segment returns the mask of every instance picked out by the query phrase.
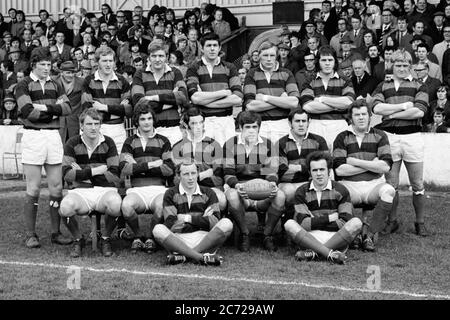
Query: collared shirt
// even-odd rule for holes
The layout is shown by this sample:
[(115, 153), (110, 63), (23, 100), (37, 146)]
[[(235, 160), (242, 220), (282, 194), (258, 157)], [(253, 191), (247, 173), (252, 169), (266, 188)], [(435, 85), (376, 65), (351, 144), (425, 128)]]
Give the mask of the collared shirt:
[(201, 58), (202, 61), (205, 65), (206, 66), (211, 78), (213, 77), (213, 72), (214, 66), (218, 66), (220, 64), (221, 60), (220, 56), (219, 58), (218, 56), (216, 60), (215, 60), (213, 64), (208, 63), (204, 57), (203, 55)]
[[(359, 147), (361, 147), (362, 142), (364, 138), (364, 136), (362, 136), (359, 134), (357, 134), (353, 125), (349, 125), (346, 130), (354, 134), (358, 143)], [(369, 133), (370, 129), (370, 127), (368, 127), (366, 131), (365, 130), (364, 135)]]
[(164, 70), (162, 74), (157, 76), (157, 75), (154, 71), (151, 66), (151, 64), (149, 64), (146, 69), (145, 71), (147, 72), (151, 72), (152, 73), (155, 80), (156, 84), (159, 84), (160, 79), (164, 76), (164, 74), (172, 71), (172, 68), (167, 64), (164, 65)]
[(42, 88), (43, 94), (45, 94), (45, 83), (52, 80), (51, 79), (50, 76), (46, 76), (48, 77), (44, 80), (40, 80), (33, 72), (30, 73), (30, 77), (33, 81), (38, 82), (39, 82)]
[(253, 148), (255, 146), (261, 143), (265, 143), (264, 142), (260, 135), (258, 133), (258, 138), (256, 143), (253, 145), (247, 145), (243, 139), (242, 138), (242, 133), (238, 135), (238, 138), (237, 143), (243, 145), (245, 149), (247, 157), (249, 155)]
[(92, 147), (86, 141), (83, 134), (82, 136), (81, 134), (81, 139), (83, 143), (86, 147), (88, 154), (88, 158), (92, 158), (91, 157), (96, 148), (100, 145), (105, 141), (105, 138), (100, 132), (99, 137), (99, 138), (96, 144)]
[[(329, 82), (327, 81), (326, 83), (323, 79), (321, 75), (321, 72), (318, 72), (316, 75), (316, 79), (321, 79), (324, 86), (325, 90), (327, 90), (328, 84)], [(329, 78), (330, 80), (334, 78), (339, 79), (340, 77), (338, 73), (336, 72)]]
[(292, 133), (292, 130), (291, 130), (288, 135), (288, 138), (295, 142), (298, 152), (299, 156), (301, 154), (302, 146), (302, 141), (308, 139), (309, 132), (306, 133), (304, 137), (300, 141), (296, 140), (296, 139)]
[(260, 63), (260, 69), (263, 71), (268, 83), (270, 84), (272, 74), (274, 73), (272, 72), (277, 72), (280, 66), (280, 64), (277, 60), (273, 69), (269, 71), (263, 68), (263, 67)]
[(317, 200), (320, 207), (321, 199), (323, 190), (332, 190), (332, 185), (331, 180), (329, 177), (326, 187), (321, 190), (317, 189), (313, 181), (311, 181), (310, 185), (309, 190), (313, 190), (315, 191), (317, 196)]
[(64, 46), (64, 44), (60, 44), (60, 46), (57, 42), (56, 45), (56, 46), (58, 50), (59, 54), (62, 54)]
[(403, 80), (413, 81), (413, 78), (411, 74), (409, 76), (405, 78), (400, 81), (396, 81), (393, 77), (392, 81), (394, 81), (395, 90), (398, 91), (398, 90), (400, 86), (401, 82), (405, 81)]
[(192, 200), (194, 195), (203, 195), (197, 182), (196, 187), (196, 188), (194, 192), (191, 194), (187, 193), (187, 192), (183, 187), (181, 183), (179, 185), (179, 191), (180, 195), (186, 195), (188, 203), (188, 207), (191, 208), (191, 206)]
[(155, 137), (156, 135), (156, 130), (153, 130), (153, 134), (147, 138), (140, 134), (139, 129), (138, 131), (137, 129), (136, 134), (140, 139), (142, 146), (143, 150), (147, 149), (146, 148), (147, 143), (147, 139), (150, 139)]
[(94, 80), (97, 81), (101, 81), (102, 83), (104, 93), (106, 94), (107, 88), (109, 84), (110, 81), (118, 81), (118, 78), (114, 71), (112, 76), (109, 80), (101, 78), (98, 69), (94, 74)]

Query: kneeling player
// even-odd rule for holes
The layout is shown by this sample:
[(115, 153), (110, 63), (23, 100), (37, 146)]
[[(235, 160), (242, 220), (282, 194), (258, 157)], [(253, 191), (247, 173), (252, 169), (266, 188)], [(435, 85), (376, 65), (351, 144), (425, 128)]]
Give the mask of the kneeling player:
[(170, 264), (184, 263), (187, 259), (205, 265), (221, 265), (222, 257), (216, 254), (206, 253), (215, 250), (222, 245), (232, 232), (232, 222), (226, 218), (220, 219), (219, 207), (216, 194), (208, 187), (199, 186), (197, 182), (199, 172), (196, 165), (192, 160), (187, 162), (178, 164), (176, 168), (176, 173), (180, 178), (180, 183), (166, 191), (164, 198), (163, 211), (165, 220), (163, 224), (156, 225), (153, 232), (155, 238), (169, 253), (166, 260)]
[[(285, 202), (285, 195), (277, 186), (278, 179), (277, 172), (277, 152), (269, 139), (260, 136), (259, 132), (261, 124), (261, 119), (260, 115), (251, 111), (243, 111), (238, 118), (241, 133), (227, 141), (224, 146), (224, 167), (225, 183), (231, 187), (226, 192), (230, 215), (235, 221), (241, 233), (240, 248), (241, 251), (249, 251), (249, 232), (245, 217), (245, 210), (252, 209), (258, 212), (267, 212), (267, 220), (264, 229), (264, 236), (263, 245), (266, 250), (273, 251), (277, 249), (274, 244), (272, 235), (276, 225), (282, 213)], [(249, 199), (244, 183), (254, 179), (264, 179), (269, 181), (272, 186), (272, 192), (268, 198), (258, 201)]]
[(303, 261), (308, 260), (314, 260), (322, 257), (333, 263), (343, 264), (347, 258), (345, 254), (339, 250), (346, 250), (356, 236), (361, 231), (362, 223), (360, 219), (352, 216), (352, 206), (348, 190), (338, 182), (331, 181), (329, 176), (332, 164), (331, 156), (327, 153), (317, 151), (310, 154), (307, 159), (307, 165), (312, 178), (312, 182), (298, 188), (295, 195), (295, 217), (284, 224), (286, 230), (296, 244), (307, 249), (298, 251), (295, 256), (297, 260)]
[[(132, 251), (143, 250), (150, 253), (156, 250), (156, 244), (153, 239), (152, 232), (154, 226), (162, 220), (162, 212), (163, 196), (166, 189), (167, 179), (174, 175), (174, 165), (170, 157), (171, 146), (169, 140), (165, 137), (155, 132), (154, 124), (156, 120), (155, 113), (152, 109), (149, 101), (144, 100), (138, 103), (134, 111), (133, 118), (133, 122), (137, 129), (137, 133), (126, 139), (120, 157), (120, 166), (122, 176), (130, 176), (132, 188), (128, 189), (122, 203), (122, 212), (125, 219), (135, 235), (135, 238), (131, 247)], [(146, 239), (140, 231), (138, 215), (148, 211), (153, 214), (150, 225), (150, 238)]]
[(374, 236), (384, 228), (384, 222), (392, 208), (395, 190), (390, 184), (386, 183), (383, 175), (389, 171), (393, 163), (388, 137), (381, 129), (370, 128), (370, 111), (365, 100), (358, 100), (350, 106), (351, 125), (337, 136), (333, 146), (334, 166), (336, 177), (349, 191), (353, 205), (363, 205), (375, 206), (372, 219), (367, 224), (364, 217), (364, 225), (360, 244), (363, 250), (375, 251)]
[(61, 202), (60, 209), (60, 215), (64, 218), (70, 219), (69, 229), (75, 239), (71, 257), (79, 257), (85, 242), (76, 222), (75, 215), (86, 215), (94, 211), (105, 213), (105, 230), (101, 239), (101, 249), (104, 256), (112, 256), (110, 237), (116, 225), (116, 220), (120, 215), (121, 198), (117, 191), (120, 182), (119, 173), (119, 160), (115, 143), (111, 138), (100, 134), (101, 116), (93, 107), (83, 111), (80, 117), (80, 128), (83, 134), (75, 136), (68, 140), (64, 148), (63, 169), (64, 178), (71, 188)]

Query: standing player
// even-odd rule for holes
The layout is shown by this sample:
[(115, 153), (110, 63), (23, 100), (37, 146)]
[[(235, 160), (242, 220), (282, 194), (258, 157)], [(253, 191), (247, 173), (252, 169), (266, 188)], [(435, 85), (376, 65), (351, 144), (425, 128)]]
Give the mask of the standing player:
[(193, 161), (188, 161), (177, 165), (176, 173), (180, 178), (180, 183), (165, 192), (163, 210), (165, 223), (156, 225), (153, 231), (155, 239), (170, 253), (167, 257), (167, 263), (172, 264), (182, 263), (189, 259), (200, 264), (220, 266), (222, 262), (222, 257), (214, 253), (207, 253), (211, 250), (216, 250), (224, 243), (231, 233), (233, 226), (231, 221), (226, 218), (220, 219), (218, 200), (214, 192), (208, 187), (199, 186), (197, 182), (199, 172), (197, 167)]
[(63, 158), (63, 145), (59, 134), (60, 122), (59, 117), (68, 115), (71, 111), (69, 101), (62, 87), (50, 79), (51, 57), (47, 48), (35, 48), (32, 53), (30, 60), (32, 68), (31, 74), (18, 84), (16, 88), (16, 94), (19, 111), (24, 127), (22, 142), (22, 161), (27, 183), (27, 188), (24, 208), (24, 212), (27, 238), (25, 243), (28, 248), (36, 248), (41, 246), (35, 231), (36, 220), (40, 190), (42, 166), (44, 166), (47, 177), (50, 198), (51, 242), (64, 245), (72, 243), (60, 233), (60, 217), (58, 211), (62, 195), (62, 185), (61, 166)]
[(95, 109), (91, 108), (83, 111), (80, 116), (80, 128), (83, 134), (72, 137), (66, 144), (64, 150), (63, 174), (65, 180), (69, 185), (71, 189), (61, 202), (60, 215), (70, 221), (69, 229), (75, 239), (71, 257), (80, 257), (85, 241), (79, 229), (75, 216), (88, 214), (95, 211), (105, 214), (105, 228), (101, 240), (101, 249), (104, 256), (108, 257), (112, 255), (110, 237), (116, 225), (116, 219), (120, 214), (121, 198), (117, 191), (120, 182), (119, 173), (119, 160), (115, 143), (111, 138), (100, 133), (101, 121), (101, 115)]
[(174, 145), (172, 152), (173, 161), (178, 164), (189, 159), (193, 160), (197, 164), (199, 171), (199, 185), (212, 188), (218, 198), (220, 211), (222, 212), (226, 211), (227, 203), (223, 188), (224, 183), (223, 178), (223, 170), (222, 163), (223, 157), (222, 148), (217, 141), (205, 135), (205, 131), (204, 124), (205, 118), (202, 112), (197, 107), (192, 107), (183, 114), (182, 119), (182, 123), (186, 130), (186, 136)]
[(221, 47), (219, 37), (213, 33), (209, 33), (202, 37), (201, 42), (203, 53), (201, 60), (193, 64), (188, 70), (186, 75), (187, 79), (188, 94), (193, 104), (199, 107), (206, 117), (205, 122), (205, 135), (215, 139), (221, 146), (227, 140), (235, 135), (235, 126), (233, 116), (233, 106), (240, 106), (242, 103), (242, 92), (236, 67), (232, 64), (221, 60), (219, 54)]
[(260, 63), (259, 67), (249, 70), (244, 87), (244, 104), (247, 110), (259, 113), (262, 119), (260, 134), (275, 142), (289, 131), (287, 117), (290, 111), (298, 106), (299, 98), (299, 93), (296, 81), (291, 71), (281, 67), (277, 59), (278, 50), (277, 46), (269, 42), (264, 42), (259, 49)]
[[(225, 183), (231, 187), (226, 192), (230, 215), (235, 221), (241, 233), (241, 237), (239, 247), (241, 251), (249, 251), (249, 232), (245, 216), (245, 210), (250, 209), (267, 214), (267, 220), (264, 229), (264, 236), (263, 245), (266, 250), (271, 251), (276, 250), (273, 240), (272, 234), (284, 208), (285, 200), (285, 195), (277, 186), (278, 181), (277, 168), (277, 152), (269, 139), (260, 136), (259, 131), (261, 124), (261, 118), (258, 114), (251, 111), (244, 111), (238, 116), (239, 127), (241, 131), (240, 134), (228, 140), (224, 145), (224, 169)], [(272, 192), (267, 199), (257, 201), (249, 199), (244, 186), (244, 182), (258, 178), (268, 180), (273, 187)]]
[(149, 101), (152, 108), (156, 115), (156, 119), (154, 119), (154, 126), (159, 133), (168, 138), (173, 144), (182, 138), (179, 127), (180, 119), (179, 109), (185, 106), (187, 101), (187, 89), (181, 73), (178, 69), (170, 67), (167, 63), (167, 54), (162, 45), (152, 41), (148, 48), (149, 58), (149, 64), (145, 70), (136, 72), (133, 82), (132, 94), (134, 105), (141, 101)]
[[(122, 211), (123, 215), (135, 236), (131, 248), (133, 252), (141, 249), (150, 253), (156, 250), (156, 243), (154, 242), (152, 234), (153, 228), (162, 218), (162, 205), (163, 195), (166, 190), (167, 180), (174, 175), (174, 166), (170, 156), (171, 145), (168, 139), (164, 136), (156, 133), (154, 126), (156, 116), (149, 101), (143, 100), (136, 105), (133, 116), (133, 122), (137, 129), (137, 133), (126, 139), (120, 157), (120, 167), (122, 176), (130, 176), (132, 188), (128, 189), (122, 203)], [(138, 214), (149, 212), (153, 213), (150, 225), (150, 238), (143, 237), (139, 225)]]
[[(411, 68), (412, 58), (408, 51), (397, 50), (392, 54), (393, 70), (393, 79), (389, 81), (382, 81), (374, 91), (373, 112), (383, 116), (382, 123), (376, 127), (386, 132), (390, 142), (393, 161), (392, 169), (387, 176), (387, 180), (397, 191), (398, 187), (401, 163), (404, 162), (413, 191), (413, 204), (416, 214), (415, 231), (417, 235), (424, 236), (429, 235), (424, 223), (425, 193), (423, 182), (423, 172), (424, 142), (421, 133), (421, 120), (427, 111), (429, 98), (426, 87), (413, 79), (411, 75)], [(399, 225), (396, 219), (398, 202), (398, 192), (396, 192), (393, 204), (393, 208), (385, 231), (389, 233), (397, 230)]]
[[(336, 179), (350, 191), (352, 205), (375, 206), (372, 219), (367, 223), (363, 217), (364, 226), (362, 232), (362, 249), (369, 251), (375, 251), (374, 236), (383, 229), (385, 221), (391, 209), (395, 191), (391, 185), (386, 183), (383, 175), (389, 172), (392, 164), (392, 159), (389, 141), (384, 131), (370, 127), (371, 113), (364, 99), (360, 99), (353, 103), (349, 110), (351, 124), (346, 131), (341, 132), (334, 141), (333, 150), (334, 166)], [(367, 212), (363, 206), (363, 214)]]
[(320, 48), (318, 58), (319, 70), (315, 78), (312, 79), (310, 83), (305, 83), (301, 91), (301, 102), (304, 110), (309, 113), (311, 118), (309, 131), (324, 137), (327, 142), (330, 151), (334, 140), (339, 133), (347, 128), (347, 123), (345, 119), (348, 108), (355, 99), (355, 95), (351, 81), (343, 78), (337, 73), (338, 67), (338, 63), (336, 55), (332, 48), (325, 46)]
[(330, 175), (332, 163), (331, 156), (327, 153), (317, 151), (310, 154), (307, 159), (307, 165), (313, 181), (298, 188), (295, 195), (295, 217), (284, 224), (286, 230), (295, 243), (305, 249), (299, 251), (294, 255), (298, 261), (309, 261), (324, 258), (333, 263), (343, 264), (347, 258), (345, 254), (339, 250), (345, 250), (361, 230), (362, 224), (360, 219), (352, 216), (352, 206), (348, 190), (339, 183), (331, 180)]

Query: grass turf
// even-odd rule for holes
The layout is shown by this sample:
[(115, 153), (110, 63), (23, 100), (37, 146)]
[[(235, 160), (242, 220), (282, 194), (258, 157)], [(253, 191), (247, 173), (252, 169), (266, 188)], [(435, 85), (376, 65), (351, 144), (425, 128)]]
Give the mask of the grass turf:
[[(422, 239), (412, 233), (414, 216), (410, 197), (400, 197), (399, 216), (402, 227), (398, 233), (380, 237), (376, 253), (368, 253), (352, 250), (348, 252), (349, 260), (345, 266), (333, 265), (326, 262), (296, 262), (293, 257), (294, 249), (282, 247), (275, 253), (270, 254), (263, 250), (260, 244), (260, 238), (254, 234), (250, 253), (242, 253), (229, 244), (220, 249), (219, 253), (224, 256), (224, 264), (220, 267), (206, 267), (189, 263), (175, 266), (165, 266), (165, 252), (161, 250), (151, 255), (143, 253), (133, 254), (128, 250), (130, 243), (122, 240), (113, 241), (114, 258), (103, 258), (100, 253), (93, 253), (88, 246), (80, 259), (71, 259), (68, 255), (71, 247), (52, 245), (50, 241), (47, 197), (41, 197), (37, 225), (37, 232), (41, 240), (42, 248), (30, 250), (24, 247), (23, 240), (22, 195), (0, 197), (0, 261), (32, 262), (67, 266), (75, 265), (87, 268), (143, 271), (151, 274), (135, 274), (124, 272), (99, 272), (81, 269), (81, 290), (69, 290), (66, 286), (68, 275), (65, 268), (51, 268), (43, 266), (28, 266), (0, 263), (0, 299), (215, 299), (412, 299), (411, 295), (397, 295), (388, 291), (403, 291), (428, 295), (450, 295), (450, 285), (447, 272), (450, 268), (448, 244), (450, 240), (448, 207), (450, 203), (450, 197), (430, 197), (427, 202), (427, 223), (433, 235)], [(362, 292), (353, 290), (347, 291), (335, 287), (341, 287), (367, 290), (366, 283), (369, 276), (366, 269), (371, 265), (380, 266), (382, 292)], [(78, 218), (85, 235), (89, 233), (89, 219)], [(256, 232), (256, 215), (249, 214), (252, 231)], [(210, 278), (183, 277), (179, 275), (203, 275)], [(304, 286), (299, 283), (327, 286), (323, 287)], [(148, 221), (148, 216), (142, 216), (143, 222)], [(242, 279), (252, 279), (260, 282), (246, 281)], [(62, 231), (67, 234), (63, 226)]]

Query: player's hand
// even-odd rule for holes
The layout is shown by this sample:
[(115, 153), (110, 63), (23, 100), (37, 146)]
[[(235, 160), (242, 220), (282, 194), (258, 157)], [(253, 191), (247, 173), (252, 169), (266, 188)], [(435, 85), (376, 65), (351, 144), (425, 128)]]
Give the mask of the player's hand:
[(132, 163), (134, 164), (138, 162), (131, 156), (133, 155), (127, 154), (126, 154), (124, 158), (124, 160), (128, 163)]
[(10, 124), (12, 120), (10, 119), (4, 119), (3, 122), (4, 125), (9, 125)]
[(223, 94), (225, 97), (228, 96), (232, 95), (232, 94), (231, 90), (227, 89), (225, 90), (223, 90)]
[(177, 220), (180, 221), (181, 221), (185, 223), (191, 223), (192, 221), (192, 216), (189, 214), (178, 214), (177, 216)]
[(71, 164), (72, 169), (77, 170), (82, 170), (82, 168), (75, 162)]
[(230, 189), (231, 189), (229, 185), (228, 184), (224, 184), (223, 189), (224, 187), (224, 193), (228, 191)]
[(288, 94), (285, 92), (284, 92), (279, 96), (282, 97), (288, 97)]
[(43, 104), (32, 104), (34, 108), (38, 110), (39, 111), (41, 111), (46, 112), (47, 110), (47, 106)]
[(272, 190), (270, 195), (269, 198), (274, 198), (277, 194), (278, 190), (278, 186), (277, 186), (276, 182), (271, 181), (270, 184), (272, 186)]
[(61, 98), (57, 100), (55, 104), (59, 105), (64, 103), (64, 99)]
[(205, 211), (203, 215), (204, 217), (211, 216), (214, 214), (214, 211), (210, 205)]
[(335, 221), (339, 229), (340, 229), (345, 225), (345, 221), (341, 219), (338, 219)]
[(161, 159), (159, 159), (154, 161), (148, 162), (148, 165), (149, 169), (154, 168), (156, 168), (162, 166), (163, 162)]
[(97, 101), (94, 101), (93, 106), (97, 111), (108, 111), (108, 106), (105, 104), (103, 104)]
[(333, 222), (339, 219), (339, 216), (337, 212), (335, 212), (329, 215), (328, 216), (329, 222)]
[(210, 168), (204, 171), (199, 174), (199, 180), (201, 181), (206, 178), (212, 177), (213, 175), (213, 170), (214, 169)]
[(262, 94), (258, 93), (259, 94), (256, 94), (255, 100), (262, 101), (264, 101), (264, 96), (266, 95)]
[(240, 183), (239, 183), (235, 185), (235, 188), (240, 196), (244, 199), (248, 199), (249, 198), (247, 193), (246, 192), (244, 185)]
[(403, 110), (407, 110), (413, 107), (414, 106), (413, 102), (406, 102), (405, 101)]
[(91, 169), (92, 173), (93, 176), (100, 175), (104, 174), (108, 169), (107, 165), (101, 165), (97, 167)]
[(123, 106), (128, 105), (130, 104), (130, 103), (128, 99), (125, 99), (121, 101), (120, 105), (125, 105)]

